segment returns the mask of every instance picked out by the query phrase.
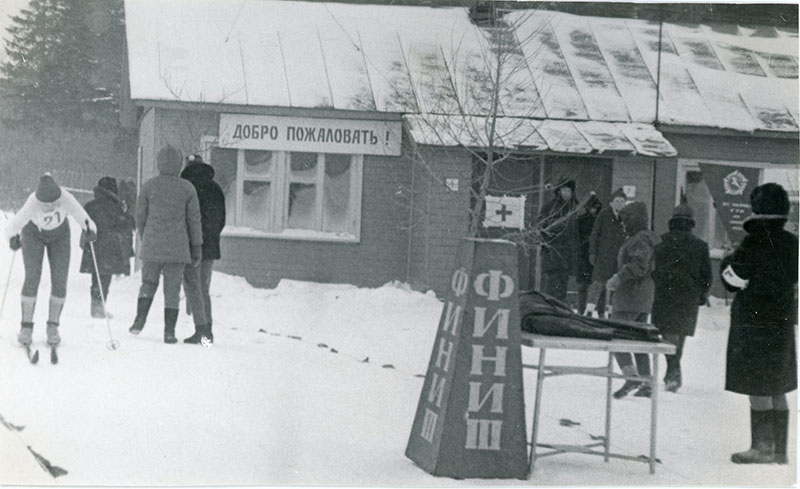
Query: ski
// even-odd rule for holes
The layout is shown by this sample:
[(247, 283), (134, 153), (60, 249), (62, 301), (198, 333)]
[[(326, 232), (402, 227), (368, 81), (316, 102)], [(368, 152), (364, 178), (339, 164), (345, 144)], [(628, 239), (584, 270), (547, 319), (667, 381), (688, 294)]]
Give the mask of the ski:
[(31, 364), (37, 364), (39, 359), (39, 352), (40, 351), (36, 350), (32, 352), (30, 345), (25, 345), (25, 349), (27, 354), (27, 356)]
[(54, 365), (58, 363), (58, 361), (57, 346), (53, 345), (54, 346), (51, 346), (50, 358), (50, 362)]

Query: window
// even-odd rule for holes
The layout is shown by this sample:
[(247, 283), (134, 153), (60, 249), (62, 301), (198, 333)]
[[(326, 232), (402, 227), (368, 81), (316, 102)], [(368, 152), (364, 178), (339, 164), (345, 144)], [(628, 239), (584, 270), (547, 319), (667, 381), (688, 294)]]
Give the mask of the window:
[(361, 155), (233, 149), (220, 148), (206, 141), (208, 159), (216, 170), (216, 178), (225, 193), (227, 210), (225, 234), (344, 241), (358, 241), (360, 237), (361, 180), (363, 159)]

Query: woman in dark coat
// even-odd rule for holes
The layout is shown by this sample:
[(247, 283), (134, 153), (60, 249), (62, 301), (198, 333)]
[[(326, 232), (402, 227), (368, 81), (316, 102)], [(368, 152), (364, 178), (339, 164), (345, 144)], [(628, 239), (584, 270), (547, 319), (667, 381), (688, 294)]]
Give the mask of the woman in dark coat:
[(732, 255), (725, 257), (720, 266), (722, 280), (728, 290), (737, 292), (731, 307), (731, 326), (728, 339), (726, 369), (726, 390), (749, 396), (751, 411), (751, 430), (752, 444), (750, 450), (733, 454), (731, 460), (735, 463), (789, 463), (786, 452), (789, 414), (785, 393), (795, 390), (797, 386), (797, 366), (795, 348), (795, 328), (797, 323), (798, 241), (795, 235), (783, 229), (788, 217), (790, 205), (786, 191), (778, 184), (768, 183), (754, 189), (750, 197), (753, 214), (744, 221), (744, 228), (747, 235)]
[(581, 213), (578, 218), (579, 251), (576, 280), (578, 288), (578, 314), (584, 314), (586, 310), (588, 291), (592, 281), (593, 267), (590, 261), (590, 237), (596, 217), (602, 207), (600, 200), (592, 193), (585, 205), (585, 212)]
[(542, 260), (542, 268), (545, 278), (544, 292), (562, 301), (566, 298), (569, 275), (575, 275), (577, 268), (578, 242), (578, 233), (576, 219), (576, 211), (579, 204), (574, 194), (576, 185), (575, 181), (571, 179), (561, 179), (554, 189), (555, 195), (553, 199), (543, 206), (539, 216), (539, 224), (544, 240)]
[(134, 220), (125, 210), (122, 202), (118, 195), (117, 181), (111, 177), (102, 177), (94, 189), (94, 199), (88, 202), (84, 207), (87, 213), (97, 225), (97, 236), (94, 247), (100, 279), (99, 283), (95, 270), (90, 246), (82, 239), (81, 244), (83, 253), (79, 272), (91, 274), (91, 316), (95, 318), (105, 317), (102, 298), (107, 299), (112, 275), (119, 274), (130, 275), (130, 254), (127, 244), (131, 237), (134, 227)]
[(676, 346), (676, 354), (666, 355), (667, 369), (664, 379), (667, 391), (676, 392), (682, 384), (680, 363), (686, 336), (694, 336), (699, 305), (705, 304), (711, 281), (711, 267), (708, 244), (691, 233), (695, 223), (692, 210), (687, 204), (680, 204), (674, 211), (669, 223), (669, 232), (661, 235), (661, 242), (655, 248), (655, 269), (652, 274), (655, 284), (655, 292), (652, 310), (652, 322), (658, 328), (665, 339)]
[(592, 281), (601, 284), (601, 289), (595, 309), (601, 319), (605, 314), (605, 299), (606, 293), (605, 284), (608, 279), (612, 277), (617, 270), (617, 256), (620, 248), (626, 237), (625, 232), (619, 213), (626, 203), (626, 197), (622, 189), (617, 189), (611, 196), (611, 200), (608, 207), (603, 208), (598, 214), (594, 222), (589, 241), (589, 259), (592, 266)]

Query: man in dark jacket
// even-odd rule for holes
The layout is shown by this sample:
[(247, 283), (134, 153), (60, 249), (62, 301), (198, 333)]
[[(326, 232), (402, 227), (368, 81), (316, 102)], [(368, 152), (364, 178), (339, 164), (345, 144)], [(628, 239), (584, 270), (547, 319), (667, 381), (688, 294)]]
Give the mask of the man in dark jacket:
[[(91, 317), (96, 318), (105, 318), (104, 301), (107, 301), (112, 275), (130, 275), (130, 255), (128, 245), (135, 225), (133, 217), (126, 212), (118, 193), (117, 181), (109, 176), (100, 178), (94, 190), (94, 198), (83, 207), (95, 223), (97, 228), (97, 238), (94, 244), (94, 258), (91, 247), (82, 238), (81, 245), (83, 252), (79, 272), (91, 274)], [(98, 270), (95, 270), (95, 258)]]
[(705, 304), (711, 281), (711, 267), (708, 244), (691, 233), (695, 223), (691, 207), (684, 203), (676, 207), (669, 222), (669, 232), (662, 235), (661, 242), (655, 248), (655, 269), (652, 274), (655, 284), (655, 293), (652, 311), (652, 322), (658, 328), (665, 339), (676, 346), (676, 354), (666, 356), (667, 369), (664, 379), (667, 391), (676, 392), (682, 384), (682, 379), (680, 363), (686, 336), (694, 336), (699, 305)]
[[(137, 199), (135, 217), (137, 229), (142, 239), (141, 255), (142, 263), (142, 284), (139, 291), (136, 317), (129, 331), (137, 335), (142, 331), (158, 285), (160, 276), (164, 277), (164, 343), (176, 344), (175, 328), (179, 311), (181, 278), (185, 265), (190, 263), (196, 267), (200, 265), (202, 258), (202, 238), (201, 219), (197, 193), (192, 185), (179, 177), (182, 164), (180, 153), (173, 146), (166, 146), (159, 151), (156, 158), (159, 175), (145, 182)], [(195, 323), (205, 324), (204, 308), (199, 308), (194, 314)], [(186, 288), (187, 294), (200, 294), (199, 287)], [(203, 298), (197, 297), (196, 301), (200, 302)]]
[(574, 180), (564, 178), (554, 188), (555, 195), (553, 199), (544, 205), (539, 215), (539, 225), (544, 239), (542, 261), (542, 269), (545, 279), (544, 292), (562, 301), (566, 298), (569, 277), (577, 272), (578, 234), (576, 217), (578, 202), (574, 195), (576, 184)]
[(784, 229), (791, 206), (786, 191), (778, 184), (768, 183), (755, 188), (750, 195), (752, 215), (742, 224), (747, 234), (733, 254), (724, 258), (720, 265), (721, 276), (726, 289), (737, 292), (731, 307), (731, 323), (727, 348), (725, 390), (749, 396), (751, 420), (751, 449), (733, 454), (730, 459), (735, 463), (788, 463), (787, 446), (789, 415), (786, 393), (797, 389), (797, 365), (795, 345), (795, 330), (797, 323), (798, 237)]
[(188, 288), (195, 279), (199, 282), (202, 298), (202, 304), (195, 304), (187, 293), (187, 299), (192, 312), (204, 307), (206, 322), (203, 328), (197, 328), (193, 335), (184, 339), (184, 343), (196, 344), (200, 343), (213, 344), (210, 290), (210, 285), (213, 267), (213, 262), (221, 257), (220, 246), (220, 235), (225, 225), (226, 210), (224, 194), (219, 185), (213, 180), (215, 173), (213, 167), (203, 162), (201, 155), (190, 155), (186, 161), (186, 165), (180, 176), (192, 183), (197, 193), (200, 207), (203, 240), (202, 251), (202, 260), (198, 268), (187, 266), (184, 270), (184, 285)]
[(579, 214), (578, 220), (579, 250), (576, 280), (578, 289), (578, 314), (585, 314), (589, 288), (592, 282), (593, 267), (590, 261), (590, 236), (592, 232), (594, 223), (599, 212), (602, 207), (602, 202), (592, 193), (584, 206), (585, 211)]
[(617, 270), (617, 255), (626, 235), (619, 213), (626, 203), (626, 197), (621, 188), (612, 193), (609, 206), (601, 210), (595, 219), (589, 242), (589, 260), (592, 265), (592, 282), (601, 284), (595, 310), (602, 319), (605, 315), (605, 307), (606, 293), (605, 284), (608, 279), (612, 277)]

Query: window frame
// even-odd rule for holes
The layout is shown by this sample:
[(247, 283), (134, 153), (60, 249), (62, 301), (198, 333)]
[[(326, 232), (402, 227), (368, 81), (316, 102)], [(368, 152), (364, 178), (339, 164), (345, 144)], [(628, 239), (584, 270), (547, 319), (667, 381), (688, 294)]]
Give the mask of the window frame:
[[(360, 243), (361, 223), (361, 206), (363, 191), (363, 154), (347, 154), (350, 158), (350, 194), (348, 214), (350, 219), (348, 232), (322, 232), (324, 203), (325, 153), (307, 152), (317, 155), (316, 175), (312, 177), (291, 178), (290, 164), (292, 152), (272, 150), (271, 176), (246, 176), (245, 149), (229, 148), (236, 153), (236, 204), (233, 223), (226, 223), (221, 236), (332, 242)], [(269, 182), (271, 186), (271, 213), (267, 231), (247, 228), (241, 225), (243, 201), (244, 181), (260, 181)], [(288, 228), (288, 196), (291, 183), (310, 183), (316, 185), (315, 222), (315, 229)], [(211, 162), (211, 150), (218, 145), (218, 137), (206, 136), (201, 141), (203, 160)]]

